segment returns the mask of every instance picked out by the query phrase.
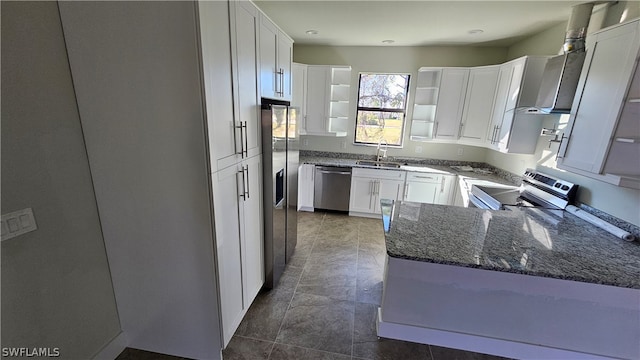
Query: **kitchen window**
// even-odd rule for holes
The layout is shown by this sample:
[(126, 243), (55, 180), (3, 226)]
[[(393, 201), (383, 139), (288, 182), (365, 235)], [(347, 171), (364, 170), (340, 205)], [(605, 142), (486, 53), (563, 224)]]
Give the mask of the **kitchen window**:
[(376, 144), (383, 143), (392, 146), (402, 146), (404, 125), (406, 112), (406, 104), (410, 74), (381, 74), (361, 73), (359, 79), (358, 99), (355, 136), (354, 144)]

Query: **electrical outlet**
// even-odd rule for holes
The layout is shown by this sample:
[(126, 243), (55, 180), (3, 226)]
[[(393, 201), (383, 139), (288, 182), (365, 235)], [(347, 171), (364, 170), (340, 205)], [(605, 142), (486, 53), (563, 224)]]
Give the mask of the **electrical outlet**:
[(303, 139), (303, 146), (307, 147), (308, 145), (308, 139), (304, 138), (306, 139)]
[(415, 146), (414, 150), (416, 154), (417, 153), (422, 153), (423, 149), (422, 150), (422, 146)]
[(346, 143), (344, 140), (340, 145), (341, 149), (346, 149)]
[(37, 230), (37, 227), (33, 213), (31, 208), (25, 209), (2, 215), (1, 218), (1, 241), (7, 240), (31, 231)]
[(458, 156), (462, 156), (463, 154), (463, 148), (458, 148), (457, 150), (457, 154)]

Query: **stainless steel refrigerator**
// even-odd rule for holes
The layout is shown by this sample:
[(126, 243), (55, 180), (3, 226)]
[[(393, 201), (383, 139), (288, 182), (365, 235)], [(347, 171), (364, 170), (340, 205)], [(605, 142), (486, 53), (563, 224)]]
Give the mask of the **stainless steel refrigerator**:
[(297, 189), (299, 154), (299, 137), (297, 125), (299, 110), (290, 106), (288, 102), (262, 98), (261, 118), (264, 194), (263, 205), (264, 203), (265, 279), (264, 288), (270, 289), (277, 285), (286, 265), (293, 254), (297, 243)]

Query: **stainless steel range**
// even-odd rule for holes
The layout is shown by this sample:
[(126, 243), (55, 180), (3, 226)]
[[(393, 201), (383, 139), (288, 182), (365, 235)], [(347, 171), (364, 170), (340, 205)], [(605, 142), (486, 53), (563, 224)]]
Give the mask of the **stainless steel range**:
[(553, 209), (564, 209), (574, 200), (578, 185), (562, 180), (550, 175), (539, 172), (533, 169), (527, 169), (524, 174), (521, 187), (510, 186), (495, 187), (480, 185), (473, 185), (470, 192), (469, 197), (470, 206), (486, 209), (501, 210), (505, 210), (512, 206), (531, 207), (537, 207)]

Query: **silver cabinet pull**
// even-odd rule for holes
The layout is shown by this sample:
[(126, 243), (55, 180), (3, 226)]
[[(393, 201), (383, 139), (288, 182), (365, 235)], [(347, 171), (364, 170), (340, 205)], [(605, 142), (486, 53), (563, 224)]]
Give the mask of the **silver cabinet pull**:
[(441, 193), (444, 192), (445, 180), (444, 175), (441, 179)]
[(405, 201), (408, 197), (409, 187), (409, 183), (406, 183), (405, 186), (403, 199), (404, 197)]
[[(244, 128), (241, 121), (239, 124), (234, 126), (235, 129), (239, 129), (240, 131), (240, 148), (241, 148), (239, 152), (236, 152), (236, 154), (240, 154), (243, 158), (244, 156), (244, 138), (243, 134), (244, 132)], [(236, 150), (237, 148), (237, 142), (236, 144)], [(235, 136), (234, 139), (235, 141)]]
[(244, 121), (242, 127), (243, 125), (244, 131), (244, 157), (248, 157), (248, 130), (247, 121)]
[(459, 128), (458, 134), (458, 138), (460, 138), (462, 133), (462, 128), (463, 130), (464, 123), (460, 123)]
[[(559, 142), (558, 150), (556, 154), (555, 160), (558, 161), (556, 160), (560, 159), (564, 157), (564, 152), (562, 156), (560, 156), (560, 151), (562, 150), (562, 146), (564, 139), (567, 139), (568, 141), (568, 137), (567, 137), (563, 134), (560, 139)], [(566, 153), (566, 148), (565, 151)]]
[(437, 135), (438, 126), (438, 122), (436, 122), (438, 121), (434, 122), (434, 128), (432, 136), (432, 138), (435, 138)]
[[(246, 183), (247, 181), (246, 188), (246, 194), (248, 200), (250, 197), (250, 182), (249, 171), (249, 167), (247, 164), (246, 169)], [(244, 168), (243, 169), (244, 171)]]
[(280, 93), (283, 98), (284, 96), (284, 69), (282, 68), (280, 68), (280, 82), (281, 80)]
[(242, 175), (242, 191), (239, 195), (239, 197), (242, 197), (244, 202), (245, 200), (246, 202), (246, 190), (245, 185), (246, 181), (244, 168), (243, 166), (242, 170), (238, 170), (237, 173), (241, 173)]

